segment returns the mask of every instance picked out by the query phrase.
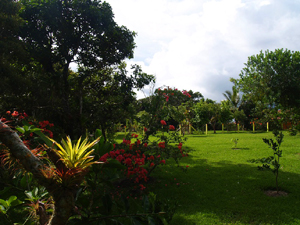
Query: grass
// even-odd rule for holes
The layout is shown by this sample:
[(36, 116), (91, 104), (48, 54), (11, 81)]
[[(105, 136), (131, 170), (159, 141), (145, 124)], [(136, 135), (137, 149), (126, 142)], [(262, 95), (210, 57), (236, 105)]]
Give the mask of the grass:
[[(170, 160), (166, 165), (159, 168), (154, 172), (155, 181), (148, 187), (161, 199), (170, 199), (178, 202), (179, 206), (170, 225), (221, 224), (259, 224), (263, 225), (272, 224), (300, 224), (300, 136), (290, 136), (286, 132), (281, 147), (283, 153), (279, 175), (279, 185), (281, 190), (288, 192), (288, 196), (276, 197), (267, 196), (263, 191), (275, 187), (275, 175), (270, 171), (258, 171), (257, 165), (246, 161), (272, 155), (272, 150), (263, 142), (261, 138), (273, 138), (273, 133), (248, 133), (244, 132), (236, 133), (220, 131), (216, 134), (210, 133), (206, 135), (189, 135), (185, 146), (193, 150), (188, 157), (182, 159), (180, 163), (183, 167), (190, 166), (186, 172), (179, 168)], [(231, 138), (239, 138), (236, 150)]]

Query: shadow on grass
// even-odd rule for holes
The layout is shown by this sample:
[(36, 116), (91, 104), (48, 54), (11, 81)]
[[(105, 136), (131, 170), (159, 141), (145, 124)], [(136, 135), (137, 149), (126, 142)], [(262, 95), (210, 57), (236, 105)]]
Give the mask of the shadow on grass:
[(279, 171), (279, 183), (281, 190), (289, 192), (288, 196), (282, 197), (269, 197), (263, 191), (275, 186), (275, 176), (269, 171), (259, 171), (255, 168), (256, 164), (233, 164), (228, 160), (210, 163), (203, 159), (195, 161), (193, 159), (189, 159), (191, 166), (186, 173), (171, 165), (162, 167), (153, 174), (157, 179), (153, 187), (156, 194), (159, 198), (172, 199), (177, 199), (180, 205), (171, 222), (172, 225), (186, 224), (268, 224), (300, 224), (300, 217), (299, 208), (300, 204), (299, 179), (299, 174)]
[(232, 148), (232, 150), (250, 150), (250, 148)]

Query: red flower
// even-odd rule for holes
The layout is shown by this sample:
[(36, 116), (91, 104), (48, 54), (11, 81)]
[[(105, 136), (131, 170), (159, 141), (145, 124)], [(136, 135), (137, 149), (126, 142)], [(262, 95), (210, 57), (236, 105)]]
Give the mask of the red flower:
[(152, 166), (156, 165), (152, 162), (150, 165), (150, 167), (154, 167)]
[(28, 117), (28, 116), (24, 111), (23, 115), (24, 117)]
[(160, 121), (160, 122), (163, 126), (166, 125), (167, 125), (165, 121), (163, 120)]
[(165, 148), (165, 142), (161, 142), (157, 145), (161, 148)]
[(7, 111), (6, 114), (10, 115), (11, 113), (11, 111)]
[(159, 162), (165, 164), (165, 160), (162, 160)]
[(144, 128), (144, 132), (147, 132), (147, 128), (145, 126)]
[(149, 145), (146, 143), (144, 143), (144, 147), (147, 147)]
[(153, 155), (152, 155), (146, 159), (150, 160), (154, 160), (155, 159)]
[(175, 130), (175, 127), (173, 125), (169, 125), (169, 130)]
[(5, 122), (6, 120), (6, 118), (2, 118), (4, 117), (0, 118), (1, 123), (2, 122)]
[(15, 111), (11, 114), (13, 117), (16, 117), (20, 114), (16, 111)]
[(170, 101), (169, 100), (169, 96), (166, 95), (165, 98), (166, 98), (166, 102)]

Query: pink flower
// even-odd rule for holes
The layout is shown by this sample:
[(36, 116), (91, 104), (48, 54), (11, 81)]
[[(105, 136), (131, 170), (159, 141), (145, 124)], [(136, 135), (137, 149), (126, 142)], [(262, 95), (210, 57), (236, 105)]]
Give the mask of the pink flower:
[(166, 125), (167, 125), (165, 121), (163, 120), (160, 121), (160, 122), (163, 126)]

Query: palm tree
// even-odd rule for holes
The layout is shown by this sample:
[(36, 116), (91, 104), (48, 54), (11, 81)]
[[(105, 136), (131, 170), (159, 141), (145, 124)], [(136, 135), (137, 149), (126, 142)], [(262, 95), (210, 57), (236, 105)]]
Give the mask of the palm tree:
[(236, 86), (232, 86), (232, 91), (226, 90), (225, 93), (223, 93), (224, 96), (231, 106), (230, 105), (230, 109), (234, 117), (235, 122), (236, 124), (236, 128), (238, 122), (236, 118), (235, 117), (235, 112), (239, 110), (239, 106), (241, 101), (241, 97), (240, 97), (238, 88)]
[(231, 106), (231, 111), (234, 113), (237, 109), (238, 111), (238, 108), (240, 104), (241, 98), (239, 94), (239, 92), (236, 86), (233, 86), (232, 89), (232, 91), (226, 90), (223, 94), (227, 101), (228, 100), (230, 102)]

